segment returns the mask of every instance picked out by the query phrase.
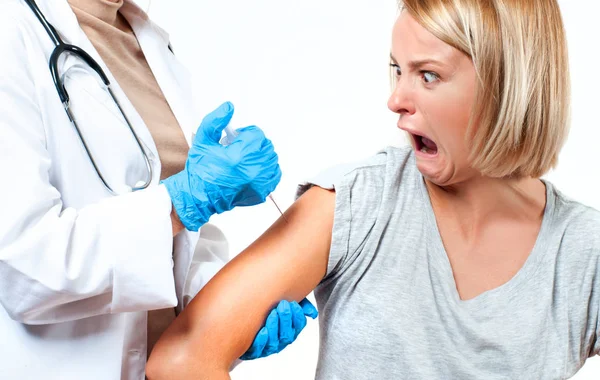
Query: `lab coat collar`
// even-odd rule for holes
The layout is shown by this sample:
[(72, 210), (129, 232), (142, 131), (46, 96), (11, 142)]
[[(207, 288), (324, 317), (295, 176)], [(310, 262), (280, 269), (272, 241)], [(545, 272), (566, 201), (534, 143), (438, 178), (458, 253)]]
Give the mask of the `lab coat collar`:
[(38, 7), (44, 15), (47, 20), (57, 31), (65, 43), (76, 45), (79, 45), (85, 36), (79, 25), (75, 15), (67, 1), (68, 0), (62, 0), (58, 1), (54, 0), (35, 0)]
[[(148, 25), (150, 22), (149, 17), (146, 12), (139, 7), (134, 1), (130, 0), (124, 0), (123, 5), (120, 10), (121, 14), (125, 17), (130, 24), (135, 33), (137, 27), (134, 27), (134, 23), (139, 29), (139, 26)], [(168, 33), (163, 29), (157, 25), (153, 22), (151, 22), (154, 32), (159, 35), (164, 43), (168, 46), (170, 41), (170, 37)]]
[[(193, 92), (191, 86), (191, 76), (187, 69), (175, 58), (170, 48), (170, 38), (168, 33), (153, 22), (149, 20), (148, 15), (131, 0), (125, 0), (121, 12), (130, 24), (143, 51), (147, 61), (175, 117), (184, 133), (187, 143), (191, 145), (192, 136), (197, 126), (194, 113), (195, 109), (192, 98), (183, 98), (182, 94), (189, 94)], [(183, 87), (187, 91), (180, 91)]]

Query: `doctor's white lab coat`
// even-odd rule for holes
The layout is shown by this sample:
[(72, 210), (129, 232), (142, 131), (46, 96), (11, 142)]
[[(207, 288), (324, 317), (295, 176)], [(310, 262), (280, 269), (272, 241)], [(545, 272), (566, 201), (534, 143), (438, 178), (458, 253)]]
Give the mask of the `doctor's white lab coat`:
[[(146, 310), (178, 306), (182, 307), (227, 261), (227, 244), (217, 227), (206, 225), (200, 235), (185, 231), (173, 239), (170, 218), (171, 202), (165, 187), (158, 184), (160, 164), (156, 148), (147, 128), (80, 27), (66, 0), (37, 0), (38, 6), (67, 43), (80, 46), (101, 64), (112, 83), (114, 91), (149, 155), (155, 176), (149, 189), (118, 196), (111, 196), (100, 181), (59, 99), (48, 69), (48, 61), (54, 45), (35, 16), (22, 0), (0, 0), (0, 379), (100, 379), (143, 379), (146, 359)], [(120, 190), (145, 178), (146, 170), (142, 155), (118, 110), (96, 78), (79, 60), (72, 57), (61, 62), (74, 115), (107, 182)], [(168, 37), (133, 2), (126, 0), (122, 12), (132, 26), (155, 77), (189, 142), (202, 116), (195, 114), (188, 74), (168, 49)]]

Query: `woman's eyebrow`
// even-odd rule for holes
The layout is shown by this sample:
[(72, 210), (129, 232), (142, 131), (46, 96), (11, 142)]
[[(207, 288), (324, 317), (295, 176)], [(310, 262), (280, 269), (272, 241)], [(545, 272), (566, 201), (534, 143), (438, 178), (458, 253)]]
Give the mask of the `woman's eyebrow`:
[[(430, 64), (443, 67), (447, 66), (447, 65), (440, 61), (433, 59), (424, 59), (420, 60), (416, 60), (408, 62), (408, 67), (413, 70), (415, 70), (425, 65)], [(394, 55), (390, 54), (390, 58), (393, 63), (397, 65), (398, 65), (397, 60), (392, 56)]]
[(443, 67), (446, 65), (440, 61), (433, 59), (424, 59), (422, 60), (411, 61), (407, 64), (411, 69), (415, 70), (425, 65), (430, 64)]

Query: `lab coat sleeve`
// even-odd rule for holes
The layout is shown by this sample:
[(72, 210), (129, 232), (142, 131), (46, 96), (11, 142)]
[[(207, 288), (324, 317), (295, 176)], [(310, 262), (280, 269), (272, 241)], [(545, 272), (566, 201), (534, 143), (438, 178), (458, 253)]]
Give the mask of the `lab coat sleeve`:
[(172, 258), (171, 201), (164, 186), (158, 186), (124, 196), (112, 197), (79, 209), (64, 208), (59, 191), (51, 184), (50, 175), (53, 163), (44, 143), (46, 137), (32, 71), (33, 62), (45, 59), (42, 53), (31, 48), (31, 38), (27, 37), (30, 32), (15, 13), (7, 14), (4, 6), (0, 13), (0, 49), (3, 57), (0, 61), (0, 239), (0, 303), (12, 318), (25, 324), (47, 324), (79, 319), (102, 314), (145, 310), (176, 306), (176, 299)]

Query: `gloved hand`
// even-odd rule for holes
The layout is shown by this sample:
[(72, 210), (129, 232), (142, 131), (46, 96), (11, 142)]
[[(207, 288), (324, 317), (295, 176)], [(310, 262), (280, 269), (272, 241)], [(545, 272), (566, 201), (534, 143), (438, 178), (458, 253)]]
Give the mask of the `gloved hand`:
[(271, 311), (266, 320), (265, 325), (257, 334), (251, 346), (247, 351), (240, 359), (245, 360), (250, 360), (265, 357), (281, 351), (296, 339), (307, 323), (306, 315), (314, 319), (319, 315), (317, 310), (306, 298), (299, 303), (282, 300), (275, 309)]
[(264, 202), (280, 181), (281, 173), (278, 163), (278, 157), (270, 140), (266, 138), (261, 130), (255, 126), (246, 127), (238, 130), (238, 135), (227, 147), (219, 144), (222, 132), (230, 121), (234, 111), (233, 105), (227, 101), (205, 117), (201, 123), (190, 149), (184, 170), (162, 181), (169, 193), (175, 209), (182, 223), (188, 230), (196, 231), (214, 214), (230, 210), (237, 206), (250, 206)]

